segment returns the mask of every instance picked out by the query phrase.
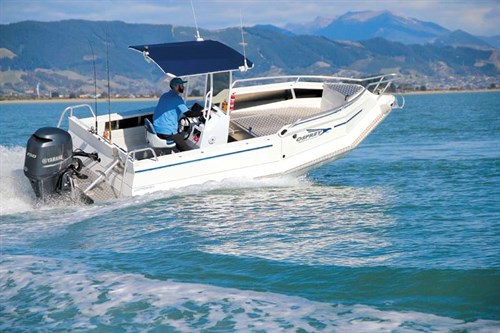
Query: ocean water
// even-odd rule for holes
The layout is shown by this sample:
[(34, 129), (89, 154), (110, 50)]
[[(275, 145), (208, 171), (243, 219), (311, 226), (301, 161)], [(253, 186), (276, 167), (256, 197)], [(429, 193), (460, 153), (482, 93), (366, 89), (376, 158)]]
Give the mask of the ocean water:
[[(0, 209), (0, 332), (500, 332), (500, 92), (481, 93), (406, 95), (406, 110), (396, 110), (349, 156), (298, 178), (284, 177), (262, 180), (234, 180), (86, 206), (57, 202), (39, 207), (22, 171), (26, 141), (38, 127), (55, 126), (65, 104), (0, 104)], [(112, 103), (112, 110), (126, 110), (155, 103)], [(106, 112), (107, 104), (99, 104), (100, 113)]]

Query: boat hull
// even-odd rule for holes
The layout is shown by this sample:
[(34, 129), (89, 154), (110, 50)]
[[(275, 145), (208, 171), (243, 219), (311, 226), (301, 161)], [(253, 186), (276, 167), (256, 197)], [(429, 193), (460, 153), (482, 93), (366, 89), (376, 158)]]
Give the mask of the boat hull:
[[(300, 175), (313, 168), (329, 163), (345, 156), (357, 146), (391, 111), (395, 98), (391, 95), (377, 96), (367, 92), (368, 98), (360, 98), (340, 112), (333, 112), (291, 125), (276, 134), (178, 153), (137, 160), (133, 158), (118, 145), (97, 139), (89, 133), (84, 131), (78, 126), (70, 126), (70, 133), (73, 138), (75, 149), (93, 149), (100, 152), (102, 162), (86, 164), (86, 169), (95, 179), (100, 175), (105, 175), (102, 180), (109, 184), (108, 194), (105, 199), (121, 196), (135, 196), (157, 191), (165, 191), (171, 189), (231, 179), (272, 177), (289, 174)], [(95, 202), (100, 200), (93, 192), (81, 187)], [(110, 168), (115, 161), (120, 162)]]

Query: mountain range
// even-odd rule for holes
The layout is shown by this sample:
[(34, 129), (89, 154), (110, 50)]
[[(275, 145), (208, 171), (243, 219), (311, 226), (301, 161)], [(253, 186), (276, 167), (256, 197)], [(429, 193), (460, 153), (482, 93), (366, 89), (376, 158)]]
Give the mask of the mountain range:
[(482, 49), (494, 49), (500, 47), (500, 36), (492, 37), (486, 37), (474, 36), (462, 30), (451, 31), (437, 24), (416, 19), (393, 14), (389, 11), (364, 11), (360, 12), (349, 12), (339, 17), (331, 18), (317, 17), (314, 21), (304, 24), (289, 24), (283, 29), (295, 34), (302, 34), (323, 36), (333, 40), (345, 40), (358, 41), (381, 37), (388, 40), (399, 42), (405, 44), (429, 44), (437, 43), (440, 45), (463, 46)]
[[(480, 88), (499, 86), (500, 51), (487, 41), (461, 31), (449, 31), (435, 24), (396, 16), (388, 12), (361, 12), (347, 14), (336, 19), (319, 19), (308, 25), (288, 25), (285, 29), (272, 26), (257, 26), (244, 28), (247, 57), (255, 63), (254, 69), (238, 76), (245, 77), (268, 75), (309, 74), (351, 76), (360, 77), (373, 74), (390, 72), (401, 73), (401, 86), (450, 89), (455, 87)], [(109, 75), (112, 94), (130, 95), (145, 95), (158, 94), (167, 88), (160, 70), (154, 65), (145, 61), (140, 53), (129, 50), (127, 46), (193, 40), (196, 30), (191, 27), (181, 27), (172, 25), (130, 24), (118, 21), (108, 22), (76, 20), (53, 22), (27, 21), (0, 26), (0, 96), (25, 95), (34, 94), (37, 89), (40, 95), (55, 94), (92, 94), (96, 82), (100, 93), (105, 93)], [(220, 41), (243, 53), (240, 27), (217, 30), (199, 30), (203, 38)], [(97, 76), (94, 81), (94, 68)]]

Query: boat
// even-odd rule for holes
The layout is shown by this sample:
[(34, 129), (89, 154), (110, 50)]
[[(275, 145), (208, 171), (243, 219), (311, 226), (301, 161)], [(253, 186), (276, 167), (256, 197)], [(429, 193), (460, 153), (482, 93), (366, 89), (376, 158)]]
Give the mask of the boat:
[[(57, 126), (40, 128), (28, 139), (24, 170), (38, 198), (43, 199), (61, 195), (84, 198), (90, 202), (102, 201), (189, 186), (201, 186), (208, 182), (218, 182), (226, 179), (259, 178), (287, 175), (302, 175), (312, 169), (343, 157), (357, 147), (391, 111), (404, 106), (404, 100), (387, 92), (397, 74), (383, 74), (361, 79), (330, 76), (298, 75), (235, 79), (235, 73), (251, 70), (254, 64), (239, 52), (220, 42), (211, 40), (192, 41), (161, 44), (130, 46), (132, 50), (140, 52), (146, 60), (155, 64), (169, 77), (182, 77), (189, 81), (185, 98), (195, 108), (202, 110), (202, 117), (182, 118), (179, 122), (179, 130), (192, 150), (181, 152), (157, 137), (151, 125), (154, 107), (102, 115), (97, 115), (89, 104), (73, 105), (63, 110)], [(201, 91), (199, 98), (191, 99), (189, 94)], [(60, 128), (65, 118), (69, 124), (67, 130)], [(191, 88), (191, 82), (196, 82), (201, 89)]]

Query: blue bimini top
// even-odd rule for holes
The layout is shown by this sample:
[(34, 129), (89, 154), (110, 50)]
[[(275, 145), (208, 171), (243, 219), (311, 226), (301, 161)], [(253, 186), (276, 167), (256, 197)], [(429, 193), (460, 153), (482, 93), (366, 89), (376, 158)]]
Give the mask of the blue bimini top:
[(162, 70), (166, 74), (170, 74), (176, 76), (186, 76), (229, 71), (239, 70), (241, 66), (253, 67), (253, 64), (240, 53), (226, 45), (216, 41), (207, 40), (205, 41), (195, 41), (147, 45), (131, 46), (129, 48), (139, 51), (146, 57), (154, 61)]

